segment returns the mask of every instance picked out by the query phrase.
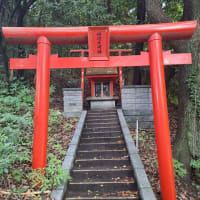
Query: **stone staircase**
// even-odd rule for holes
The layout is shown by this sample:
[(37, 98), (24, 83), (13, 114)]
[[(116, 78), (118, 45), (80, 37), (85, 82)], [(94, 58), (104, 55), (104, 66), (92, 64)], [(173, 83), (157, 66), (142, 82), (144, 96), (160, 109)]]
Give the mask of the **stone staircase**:
[(117, 111), (113, 109), (114, 110), (94, 110), (88, 111), (84, 129), (83, 130), (75, 161), (74, 166), (71, 172), (72, 181), (68, 183), (67, 192), (64, 199), (66, 200), (83, 199), (87, 200), (100, 199), (107, 200), (111, 199), (115, 200), (122, 199), (120, 200), (131, 199), (140, 199), (136, 182), (134, 177), (126, 146), (122, 135), (117, 113)]

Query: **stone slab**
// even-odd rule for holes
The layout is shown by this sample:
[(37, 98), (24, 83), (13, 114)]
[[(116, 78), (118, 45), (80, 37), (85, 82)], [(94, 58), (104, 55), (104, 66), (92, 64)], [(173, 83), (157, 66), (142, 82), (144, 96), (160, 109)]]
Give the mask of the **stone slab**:
[(139, 189), (141, 197), (141, 199), (146, 200), (156, 200), (156, 198), (152, 191), (152, 188), (145, 188), (141, 189), (143, 190)]
[(154, 121), (153, 115), (142, 115), (134, 116), (136, 115), (131, 115), (130, 117), (129, 115), (129, 120), (132, 121), (136, 121), (137, 119), (140, 124), (141, 126), (143, 122), (151, 122), (152, 124), (153, 119)]
[[(154, 125), (153, 121), (140, 121), (139, 120), (138, 125), (139, 130), (140, 128), (149, 129), (154, 129)], [(126, 120), (128, 123), (130, 127), (135, 129), (136, 127), (136, 121), (134, 121), (130, 120), (130, 118), (126, 116), (125, 115)]]
[(66, 96), (64, 96), (63, 101), (69, 102), (78, 101), (78, 102), (82, 101), (82, 95), (80, 94), (81, 95), (74, 96), (70, 95)]
[(90, 108), (93, 109), (110, 109), (115, 108), (115, 100), (107, 100), (109, 101), (106, 100), (104, 101), (90, 101)]
[(132, 89), (139, 88), (151, 88), (151, 86), (149, 85), (123, 85), (122, 88), (126, 88), (129, 89), (134, 88)]
[(75, 117), (80, 117), (81, 113), (82, 112), (65, 112), (64, 111), (63, 116), (68, 118)]
[(130, 110), (128, 109), (137, 110), (135, 109), (143, 111), (149, 110), (153, 110), (152, 105), (151, 103), (146, 104), (140, 103), (122, 103), (122, 109), (125, 110)]
[(149, 109), (150, 110), (136, 110), (138, 109), (134, 110), (131, 109), (127, 110), (123, 110), (123, 114), (126, 116), (143, 116), (147, 115), (148, 116), (153, 115), (153, 110)]
[(140, 128), (144, 128), (153, 129), (154, 127), (153, 110), (152, 101), (151, 86), (149, 85), (133, 85), (131, 86), (123, 86), (122, 89), (122, 108), (127, 121), (132, 128), (135, 128), (136, 122), (136, 120), (138, 120), (140, 125)]
[(63, 115), (66, 117), (79, 117), (83, 109), (82, 94), (82, 89), (80, 88), (63, 88), (63, 95), (64, 95), (63, 99), (64, 105), (64, 111)]
[(147, 104), (151, 103), (152, 105), (152, 99), (150, 98), (130, 98), (132, 97), (128, 98), (124, 97), (126, 98), (123, 98), (123, 103), (138, 103), (136, 104), (140, 103), (143, 104)]
[(145, 98), (150, 99), (151, 99), (151, 93), (139, 93), (139, 92), (136, 94), (128, 93), (130, 94), (124, 94), (122, 89), (122, 98), (126, 99), (127, 98), (139, 99), (137, 98), (141, 99)]
[(76, 96), (74, 97), (80, 96), (82, 92), (63, 92), (63, 95), (66, 96)]
[(65, 105), (64, 103), (64, 110), (67, 112), (81, 112), (82, 108), (82, 106), (78, 105), (77, 106), (73, 106)]

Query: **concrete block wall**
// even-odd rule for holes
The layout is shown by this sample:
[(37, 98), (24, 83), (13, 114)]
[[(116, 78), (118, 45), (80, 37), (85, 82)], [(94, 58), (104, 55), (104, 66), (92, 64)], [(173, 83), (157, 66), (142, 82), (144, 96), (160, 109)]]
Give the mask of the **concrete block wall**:
[(121, 98), (122, 104), (122, 109), (125, 117), (127, 121), (131, 127), (135, 128), (136, 124), (136, 120), (138, 120), (139, 124), (139, 128), (150, 128), (150, 129), (154, 128), (153, 114), (152, 99), (151, 86), (147, 85), (131, 85), (129, 86), (123, 86), (122, 89), (122, 100)]
[(66, 117), (80, 117), (81, 113), (83, 109), (82, 94), (82, 89), (80, 88), (63, 88), (63, 97), (64, 107), (64, 111), (63, 115)]

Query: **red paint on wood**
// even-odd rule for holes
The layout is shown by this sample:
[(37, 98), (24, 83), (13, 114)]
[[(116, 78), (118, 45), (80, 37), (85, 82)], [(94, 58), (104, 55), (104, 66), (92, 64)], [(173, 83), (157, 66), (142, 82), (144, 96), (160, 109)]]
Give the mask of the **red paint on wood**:
[(155, 129), (157, 149), (158, 161), (160, 179), (161, 189), (163, 200), (176, 200), (176, 193), (175, 188), (174, 177), (171, 148), (170, 137), (169, 121), (168, 117), (167, 100), (165, 82), (164, 67), (163, 58), (162, 43), (162, 39), (159, 34), (155, 33), (150, 38), (148, 42), (149, 51), (150, 67), (150, 71), (152, 91), (153, 106), (154, 118)]
[(109, 27), (88, 27), (88, 36), (89, 54), (89, 60), (109, 60), (109, 46), (110, 42)]
[[(195, 30), (197, 25), (197, 21), (184, 21), (186, 22), (165, 23), (157, 24), (135, 25), (126, 25), (108, 26), (110, 31), (110, 42), (113, 43), (139, 42), (145, 42), (153, 33), (157, 32), (162, 36), (163, 40), (167, 40), (186, 39), (191, 38)], [(38, 37), (43, 36), (47, 37), (49, 41), (53, 44), (57, 44), (61, 45), (68, 44), (88, 44), (88, 27), (3, 27), (2, 30), (5, 37), (10, 44), (36, 44)]]
[(122, 96), (122, 92), (123, 80), (122, 67), (119, 67), (119, 76), (120, 90), (120, 98)]
[[(85, 72), (84, 68), (81, 68), (81, 81), (82, 95), (82, 102), (84, 105), (84, 78)], [(81, 57), (84, 57), (84, 52), (86, 51), (82, 50), (70, 50), (70, 53), (81, 53)]]
[[(52, 69), (69, 68), (91, 68), (96, 67), (94, 68), (103, 67), (132, 67), (145, 66), (149, 66), (149, 53), (147, 52), (141, 52), (141, 54), (139, 55), (117, 56), (110, 56), (110, 59), (107, 61), (91, 61), (86, 57), (58, 57), (58, 55), (51, 55), (50, 62), (50, 68)], [(169, 51), (165, 52), (164, 53), (164, 65), (174, 65), (191, 64), (192, 62), (191, 53), (181, 53), (173, 54)], [(10, 59), (10, 69), (35, 69), (36, 67), (36, 63), (37, 57), (30, 54), (29, 58), (14, 58)]]
[(91, 97), (94, 97), (94, 83), (93, 79), (90, 80), (91, 84)]
[(82, 101), (84, 104), (84, 75), (85, 71), (84, 68), (81, 68), (81, 81), (82, 95)]
[(110, 82), (110, 96), (113, 97), (113, 89), (114, 81), (112, 79)]
[(34, 127), (33, 151), (32, 160), (32, 168), (34, 169), (45, 168), (46, 166), (47, 145), (48, 131), (48, 120), (49, 98), (49, 94), (50, 72), (50, 67), (49, 69), (50, 61), (50, 44), (46, 37), (41, 37), (38, 39), (37, 46), (37, 60), (36, 81), (36, 85), (35, 106)]

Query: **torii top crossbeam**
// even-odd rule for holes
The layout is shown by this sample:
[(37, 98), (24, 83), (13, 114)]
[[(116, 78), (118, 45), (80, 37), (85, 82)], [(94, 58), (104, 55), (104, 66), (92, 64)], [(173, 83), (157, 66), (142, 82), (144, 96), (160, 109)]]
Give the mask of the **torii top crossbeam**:
[[(142, 42), (147, 41), (152, 34), (156, 32), (162, 36), (162, 40), (166, 40), (187, 39), (192, 36), (197, 24), (197, 21), (187, 21), (186, 22), (168, 23), (160, 24), (136, 25), (127, 25), (113, 26), (109, 26), (110, 38), (110, 42), (113, 43), (138, 42)], [(51, 44), (58, 44), (62, 45), (67, 44), (88, 44), (88, 27), (3, 27), (3, 33), (7, 40), (11, 44), (36, 44), (37, 40), (41, 35), (47, 37)]]

